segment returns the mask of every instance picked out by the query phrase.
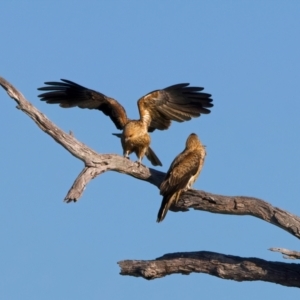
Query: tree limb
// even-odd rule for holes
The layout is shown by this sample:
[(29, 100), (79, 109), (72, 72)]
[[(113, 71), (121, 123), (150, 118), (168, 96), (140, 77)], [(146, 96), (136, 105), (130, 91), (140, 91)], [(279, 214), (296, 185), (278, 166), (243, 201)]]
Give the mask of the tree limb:
[[(238, 280), (262, 280), (279, 283), (289, 286), (299, 286), (299, 270), (296, 264), (286, 264), (266, 261), (254, 258), (243, 258), (207, 252), (196, 252), (191, 254), (187, 253), (168, 254), (154, 261), (124, 261), (119, 263), (122, 269), (121, 274), (140, 276), (149, 279), (161, 277), (173, 273), (203, 272), (223, 278)], [(84, 163), (84, 168), (74, 182), (65, 198), (66, 202), (75, 202), (81, 197), (86, 186), (90, 180), (107, 171), (116, 171), (148, 182), (158, 187), (164, 178), (165, 173), (137, 164), (116, 154), (99, 154), (79, 141), (71, 134), (67, 134), (50, 121), (47, 117), (26, 100), (24, 96), (2, 77), (0, 77), (0, 84), (18, 104), (17, 108), (25, 113), (46, 133), (73, 155)], [(249, 215), (259, 218), (283, 229), (296, 237), (300, 239), (300, 217), (278, 208), (262, 200), (250, 197), (215, 195), (204, 191), (188, 190), (181, 197), (177, 204), (170, 209), (174, 211), (187, 211), (191, 208), (216, 213), (238, 215)], [(288, 278), (284, 284), (282, 277)], [(288, 253), (279, 251), (287, 255)]]
[(111, 154), (98, 154), (98, 153), (77, 140), (72, 134), (67, 134), (53, 123), (42, 113), (29, 102), (25, 98), (19, 91), (8, 82), (4, 78), (0, 77), (0, 85), (7, 91), (8, 95), (16, 101), (18, 105), (17, 108), (25, 113), (46, 133), (52, 137), (55, 141), (61, 145), (75, 157), (83, 161), (85, 167), (74, 182), (65, 199), (66, 202), (76, 202), (82, 195), (86, 185), (90, 180), (107, 171), (114, 171), (132, 176), (138, 179), (146, 181), (158, 187), (163, 179), (165, 174), (165, 173), (152, 169), (149, 169), (142, 165), (139, 168), (136, 163), (117, 155)]
[(300, 259), (300, 252), (294, 251), (289, 250), (284, 248), (278, 248), (272, 247), (274, 248), (270, 248), (269, 250), (275, 252), (279, 252), (283, 254), (283, 258), (288, 259)]
[(271, 262), (256, 258), (243, 258), (238, 256), (226, 255), (212, 252), (202, 251), (197, 252), (187, 252), (168, 254), (154, 260), (145, 261), (137, 260), (126, 260), (118, 262), (121, 269), (120, 274), (138, 277), (142, 277), (148, 280), (159, 278), (176, 273), (180, 273), (184, 275), (188, 275), (192, 272), (203, 273), (209, 274), (224, 279), (229, 279), (237, 281), (251, 281), (258, 280), (270, 282), (293, 287), (300, 287), (300, 264), (290, 264), (279, 262)]
[[(28, 115), (39, 127), (74, 156), (83, 161), (84, 165), (84, 169), (80, 173), (65, 197), (66, 202), (75, 202), (81, 197), (86, 186), (90, 180), (107, 171), (114, 171), (132, 176), (138, 179), (146, 181), (158, 187), (164, 178), (165, 173), (141, 165), (139, 168), (135, 163), (118, 155), (112, 154), (99, 154), (75, 138), (72, 134), (68, 134), (59, 128), (29, 102), (25, 98), (21, 93), (8, 82), (4, 78), (0, 77), (0, 85), (7, 91), (8, 95), (18, 103), (18, 108)], [(287, 231), (300, 239), (300, 218), (290, 213), (275, 207), (264, 201), (255, 198), (235, 196), (230, 197), (212, 194), (202, 191), (190, 190), (182, 194), (177, 204), (171, 208), (174, 211), (186, 211), (190, 208), (207, 211), (215, 213), (241, 215), (251, 215), (273, 224)]]
[(248, 215), (253, 216), (268, 222), (285, 230), (296, 237), (300, 239), (300, 219), (299, 217), (281, 209), (273, 206), (265, 201), (253, 197), (235, 196), (226, 196), (211, 194), (203, 191), (189, 190), (181, 196), (181, 197), (176, 206), (185, 209), (192, 208), (199, 210), (208, 211), (214, 213), (242, 215)]

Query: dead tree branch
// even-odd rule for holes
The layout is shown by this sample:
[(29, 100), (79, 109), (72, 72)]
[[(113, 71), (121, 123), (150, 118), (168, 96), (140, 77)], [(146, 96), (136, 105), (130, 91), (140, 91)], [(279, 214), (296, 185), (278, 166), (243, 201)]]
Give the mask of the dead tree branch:
[(114, 171), (132, 176), (140, 180), (144, 180), (157, 186), (159, 186), (164, 177), (164, 173), (153, 169), (149, 169), (142, 165), (139, 168), (136, 163), (117, 155), (111, 154), (98, 154), (98, 153), (77, 140), (72, 134), (67, 134), (53, 123), (42, 113), (29, 102), (25, 98), (19, 91), (8, 82), (4, 78), (0, 77), (0, 85), (7, 91), (8, 95), (16, 101), (18, 105), (17, 108), (25, 113), (46, 133), (52, 137), (55, 141), (61, 145), (74, 156), (82, 161), (85, 166), (81, 173), (78, 176), (65, 198), (66, 202), (75, 202), (81, 197), (86, 186), (90, 180), (107, 171)]
[[(202, 272), (228, 279), (241, 280), (262, 280), (279, 283), (289, 286), (299, 286), (299, 270), (295, 264), (285, 264), (265, 261), (254, 258), (243, 258), (207, 252), (196, 252), (192, 254), (188, 253), (170, 254), (154, 261), (124, 261), (119, 263), (122, 269), (121, 274), (140, 276), (148, 279), (157, 278), (173, 273), (189, 274), (191, 272)], [(0, 84), (18, 104), (17, 108), (25, 113), (46, 133), (73, 155), (84, 163), (84, 167), (65, 197), (66, 202), (75, 202), (81, 197), (86, 186), (90, 180), (107, 171), (114, 171), (125, 174), (150, 183), (159, 187), (166, 173), (142, 166), (138, 167), (136, 163), (115, 154), (99, 154), (59, 128), (29, 102), (25, 98), (21, 93), (2, 77), (0, 77)], [(202, 191), (190, 190), (182, 194), (177, 204), (170, 209), (174, 211), (187, 211), (191, 208), (216, 213), (238, 215), (249, 215), (259, 218), (283, 229), (296, 237), (300, 239), (300, 217), (278, 208), (262, 200), (249, 197), (216, 195)], [(283, 275), (288, 279), (285, 283), (280, 279)], [(289, 256), (288, 252), (279, 251)], [(289, 273), (285, 275), (284, 270)]]
[(226, 196), (211, 194), (203, 191), (189, 190), (181, 196), (180, 200), (177, 204), (178, 207), (186, 209), (191, 208), (198, 210), (208, 211), (214, 213), (241, 215), (248, 215), (253, 216), (268, 222), (285, 230), (300, 239), (300, 219), (299, 217), (281, 209), (273, 206), (265, 201), (253, 197), (235, 196)]
[[(28, 115), (40, 128), (74, 156), (83, 161), (85, 166), (74, 182), (65, 198), (66, 202), (76, 201), (81, 197), (86, 186), (90, 180), (107, 171), (114, 171), (132, 176), (138, 179), (146, 181), (158, 187), (163, 179), (165, 173), (143, 166), (138, 167), (136, 163), (115, 154), (99, 154), (91, 149), (71, 135), (66, 133), (59, 128), (29, 102), (25, 98), (21, 93), (8, 82), (4, 78), (0, 77), (0, 85), (7, 91), (8, 95), (18, 103), (18, 108)], [(275, 207), (264, 201), (250, 197), (230, 196), (232, 197), (212, 194), (202, 191), (190, 190), (182, 194), (181, 198), (177, 205), (172, 207), (172, 211), (188, 211), (189, 207), (198, 210), (208, 211), (214, 213), (241, 215), (251, 215), (266, 221), (287, 231), (300, 239), (300, 218), (288, 212)]]
[(128, 275), (138, 277), (142, 277), (148, 280), (159, 278), (172, 274), (180, 273), (184, 275), (188, 275), (192, 272), (203, 273), (209, 274), (224, 279), (229, 279), (237, 281), (249, 281), (260, 280), (280, 284), (285, 286), (300, 287), (300, 264), (290, 264), (278, 262), (271, 262), (256, 258), (244, 258), (237, 256), (226, 255), (212, 252), (200, 251), (198, 252), (188, 252), (168, 254), (154, 260), (145, 261), (135, 260), (127, 260), (118, 262), (121, 269), (120, 275)]
[(283, 258), (288, 259), (300, 259), (300, 252), (296, 251), (289, 250), (284, 248), (278, 248), (272, 247), (274, 248), (270, 248), (269, 250), (274, 252), (278, 252), (283, 254)]

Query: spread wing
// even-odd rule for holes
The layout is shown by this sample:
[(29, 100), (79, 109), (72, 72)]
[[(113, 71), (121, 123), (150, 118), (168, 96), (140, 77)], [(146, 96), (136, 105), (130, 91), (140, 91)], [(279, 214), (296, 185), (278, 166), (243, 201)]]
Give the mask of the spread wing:
[(165, 178), (160, 187), (160, 195), (166, 196), (174, 193), (178, 191), (186, 188), (192, 176), (194, 176), (198, 172), (201, 158), (201, 153), (198, 151), (184, 151), (175, 158), (170, 167), (167, 173)]
[(71, 81), (65, 79), (61, 79), (62, 82), (44, 82), (48, 86), (38, 88), (39, 91), (48, 91), (39, 95), (41, 101), (45, 101), (50, 104), (58, 104), (64, 108), (78, 107), (80, 108), (97, 109), (101, 111), (106, 115), (110, 117), (118, 129), (122, 129), (128, 121), (129, 121), (127, 117), (126, 112), (122, 105), (114, 99), (106, 96), (103, 94), (90, 89), (86, 88)]
[(164, 89), (154, 91), (146, 95), (139, 99), (138, 104), (141, 119), (148, 124), (149, 131), (152, 131), (156, 129), (163, 130), (167, 129), (170, 125), (172, 120), (179, 122), (187, 121), (194, 117), (198, 117), (202, 114), (206, 114), (210, 113), (209, 108), (213, 107), (211, 95), (201, 91), (205, 88), (199, 87), (192, 87), (187, 83), (183, 83), (170, 86)]

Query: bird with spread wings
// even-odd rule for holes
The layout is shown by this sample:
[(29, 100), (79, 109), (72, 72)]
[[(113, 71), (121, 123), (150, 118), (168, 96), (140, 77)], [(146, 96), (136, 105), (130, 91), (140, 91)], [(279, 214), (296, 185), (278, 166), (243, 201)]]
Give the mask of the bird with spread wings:
[(45, 101), (50, 104), (58, 104), (64, 108), (75, 107), (93, 109), (98, 109), (111, 118), (117, 128), (124, 131), (120, 134), (114, 134), (121, 138), (121, 142), (123, 149), (123, 155), (129, 159), (129, 154), (134, 152), (138, 158), (139, 165), (145, 155), (153, 165), (162, 165), (160, 161), (150, 146), (151, 139), (149, 133), (156, 129), (161, 130), (168, 129), (172, 121), (182, 122), (201, 115), (210, 113), (209, 109), (213, 106), (210, 94), (202, 92), (204, 88), (200, 87), (191, 87), (188, 83), (176, 84), (160, 90), (156, 90), (145, 95), (138, 100), (138, 107), (140, 116), (140, 120), (132, 120), (128, 118), (125, 110), (119, 102), (99, 92), (84, 87), (69, 80), (61, 79), (61, 82), (44, 82), (47, 86), (37, 89), (45, 92), (39, 95), (41, 101)]
[(196, 134), (193, 133), (187, 138), (185, 150), (179, 154), (172, 162), (168, 171), (163, 181), (160, 186), (160, 193), (163, 197), (160, 209), (159, 210), (157, 218), (157, 222), (161, 222), (165, 217), (171, 205), (176, 204), (182, 192), (190, 189), (198, 177), (200, 173), (203, 166), (206, 154), (205, 147), (204, 147)]

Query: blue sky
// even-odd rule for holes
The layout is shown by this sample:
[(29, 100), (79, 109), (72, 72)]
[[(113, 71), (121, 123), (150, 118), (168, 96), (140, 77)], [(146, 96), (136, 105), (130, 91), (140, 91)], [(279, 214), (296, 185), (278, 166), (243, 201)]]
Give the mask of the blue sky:
[[(120, 101), (132, 119), (138, 116), (136, 100), (152, 90), (183, 82), (205, 87), (205, 91), (212, 93), (215, 105), (211, 114), (182, 124), (172, 124), (169, 131), (152, 133), (152, 147), (164, 165), (159, 170), (166, 171), (174, 157), (183, 149), (186, 138), (192, 132), (196, 132), (207, 147), (207, 156), (204, 168), (194, 188), (218, 194), (253, 196), (269, 202), (273, 205), (300, 216), (299, 195), (299, 147), (300, 125), (299, 114), (300, 42), (300, 1), (147, 1), (67, 1), (2, 1), (0, 15), (1, 51), (1, 75), (12, 83), (39, 109), (65, 131), (72, 130), (77, 138), (100, 153), (122, 153), (120, 141), (110, 134), (117, 131), (110, 119), (99, 112), (76, 109), (66, 110), (39, 102), (37, 89), (45, 82), (66, 78), (106, 94)], [(298, 290), (264, 282), (235, 282), (201, 274), (187, 276), (175, 275), (152, 281), (119, 275), (118, 261), (126, 259), (153, 259), (169, 252), (205, 250), (248, 257), (257, 257), (273, 261), (286, 261), (278, 254), (267, 251), (271, 247), (282, 247), (299, 251), (299, 241), (284, 231), (258, 219), (248, 216), (217, 215), (206, 212), (169, 213), (161, 224), (155, 222), (161, 199), (158, 191), (154, 186), (117, 173), (106, 173), (91, 181), (78, 204), (66, 204), (61, 202), (83, 165), (44, 133), (23, 113), (15, 109), (16, 104), (2, 90), (0, 115), (1, 163), (0, 235), (1, 239), (0, 278), (0, 299), (174, 299), (242, 299), (291, 299), (300, 295)]]

